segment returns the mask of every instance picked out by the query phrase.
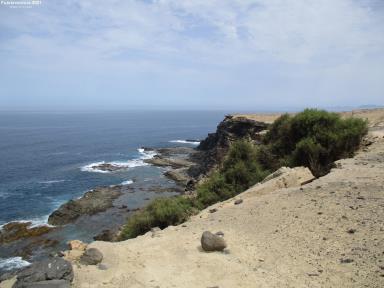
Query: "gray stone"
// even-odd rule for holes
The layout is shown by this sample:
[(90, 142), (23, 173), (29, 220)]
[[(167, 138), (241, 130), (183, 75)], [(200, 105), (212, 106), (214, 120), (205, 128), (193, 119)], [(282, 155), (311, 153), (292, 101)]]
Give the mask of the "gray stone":
[(239, 199), (234, 202), (235, 205), (239, 205), (239, 204), (243, 203), (243, 200), (241, 199)]
[(102, 261), (103, 257), (102, 253), (97, 249), (95, 248), (90, 248), (86, 250), (82, 256), (81, 255), (80, 262), (81, 264), (90, 265), (96, 265)]
[(204, 251), (221, 251), (227, 247), (226, 243), (223, 237), (216, 235), (208, 231), (206, 231), (202, 234), (201, 241), (201, 245)]
[[(54, 257), (56, 258), (49, 258), (40, 262), (33, 263), (33, 264), (21, 272), (17, 276), (17, 280), (13, 287), (15, 288), (28, 287), (41, 287), (39, 286), (30, 286), (33, 284), (37, 284), (37, 282), (43, 282), (49, 280), (64, 280), (69, 283), (73, 280), (73, 269), (71, 263), (61, 258)], [(67, 287), (65, 286), (51, 286), (54, 287)], [(43, 287), (52, 287), (50, 286), (40, 286)], [(53, 281), (51, 284), (54, 285)]]
[(66, 280), (50, 280), (48, 281), (42, 281), (30, 283), (24, 283), (22, 287), (21, 285), (20, 287), (27, 288), (70, 288), (70, 282)]

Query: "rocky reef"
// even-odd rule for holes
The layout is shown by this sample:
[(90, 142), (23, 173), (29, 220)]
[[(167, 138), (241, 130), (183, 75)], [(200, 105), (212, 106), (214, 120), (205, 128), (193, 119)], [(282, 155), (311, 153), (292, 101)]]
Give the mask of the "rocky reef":
[(49, 216), (48, 223), (52, 225), (64, 225), (74, 221), (78, 218), (83, 215), (92, 215), (104, 211), (109, 208), (113, 206), (113, 200), (119, 197), (122, 193), (120, 184), (112, 187), (98, 187), (84, 194), (81, 198), (69, 201), (61, 206)]
[(32, 227), (32, 222), (10, 222), (3, 226), (0, 232), (0, 244), (8, 243), (22, 239), (27, 238), (39, 236), (45, 234), (54, 229), (53, 227), (45, 226), (38, 226)]

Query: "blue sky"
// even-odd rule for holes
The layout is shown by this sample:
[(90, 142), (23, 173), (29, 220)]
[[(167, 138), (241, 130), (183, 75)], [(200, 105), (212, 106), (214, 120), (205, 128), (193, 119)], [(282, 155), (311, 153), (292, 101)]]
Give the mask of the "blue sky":
[(294, 0), (199, 0), (189, 1), (175, 0), (131, 1), (42, 0), (42, 4), (29, 8), (11, 8), (6, 5), (0, 4), (0, 110), (46, 109), (67, 110), (116, 109), (120, 110), (140, 108), (157, 109), (205, 109), (248, 110), (298, 108), (305, 107), (358, 106), (368, 104), (384, 105), (384, 0)]

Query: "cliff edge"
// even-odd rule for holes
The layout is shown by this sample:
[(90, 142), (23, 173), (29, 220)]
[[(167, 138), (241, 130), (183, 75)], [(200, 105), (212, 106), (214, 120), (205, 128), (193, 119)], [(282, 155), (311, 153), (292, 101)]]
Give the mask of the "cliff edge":
[[(74, 265), (75, 272), (74, 287), (275, 287), (384, 287), (383, 239), (384, 227), (384, 177), (384, 133), (376, 131), (367, 144), (354, 158), (337, 161), (337, 166), (327, 175), (302, 186), (281, 184), (268, 189), (260, 189), (270, 181), (259, 184), (232, 199), (216, 204), (193, 217), (184, 224), (167, 228), (161, 231), (154, 231), (133, 239), (118, 243), (94, 242), (89, 246), (99, 249), (104, 255), (102, 270), (97, 266)], [(204, 253), (200, 245), (200, 237), (205, 230), (215, 232), (222, 231), (229, 248), (223, 252)], [(235, 203), (235, 199), (243, 199)]]

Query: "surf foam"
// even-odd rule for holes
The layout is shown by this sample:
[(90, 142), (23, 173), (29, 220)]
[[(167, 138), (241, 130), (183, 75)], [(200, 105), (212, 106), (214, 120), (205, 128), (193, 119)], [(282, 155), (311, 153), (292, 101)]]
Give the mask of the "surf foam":
[(131, 180), (128, 180), (124, 181), (120, 184), (123, 185), (129, 185), (133, 183), (133, 181)]
[(200, 143), (200, 141), (183, 140), (182, 140), (172, 140), (168, 142), (175, 143), (188, 144), (195, 145), (199, 145)]
[(99, 165), (106, 164), (112, 165), (112, 166), (123, 169), (128, 168), (132, 168), (150, 165), (147, 163), (143, 161), (154, 157), (157, 153), (154, 151), (147, 151), (146, 152), (144, 148), (140, 148), (136, 150), (139, 152), (140, 156), (137, 158), (125, 161), (114, 161), (108, 162), (102, 161), (89, 164), (82, 167), (81, 166), (81, 171), (91, 172), (104, 173), (110, 173), (110, 171), (106, 171), (99, 169), (98, 168)]
[(14, 257), (10, 258), (0, 258), (0, 270), (7, 271), (18, 269), (25, 267), (30, 265), (31, 263), (22, 259), (22, 257)]
[(67, 180), (49, 180), (47, 181), (40, 181), (37, 183), (42, 184), (52, 184), (64, 182)]

